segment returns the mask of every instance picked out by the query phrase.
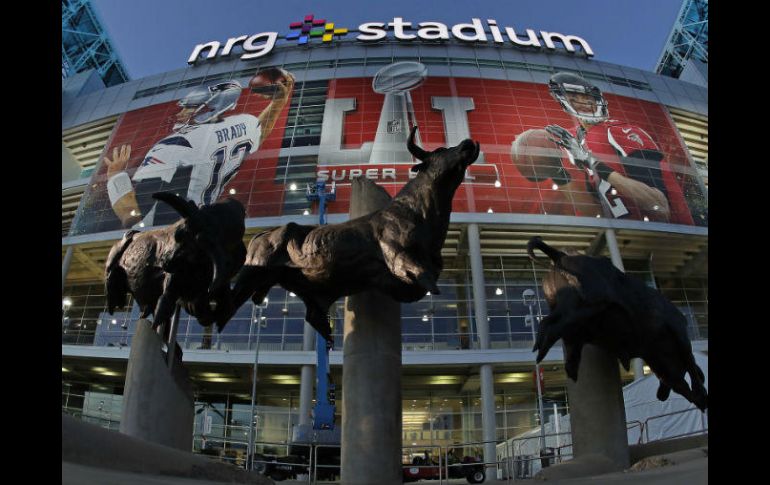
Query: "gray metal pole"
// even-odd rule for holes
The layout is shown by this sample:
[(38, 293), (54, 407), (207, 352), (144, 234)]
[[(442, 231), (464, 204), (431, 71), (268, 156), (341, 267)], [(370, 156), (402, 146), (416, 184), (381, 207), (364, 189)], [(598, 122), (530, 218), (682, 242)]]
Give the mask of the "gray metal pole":
[(253, 366), (252, 381), (251, 404), (251, 408), (249, 429), (248, 466), (247, 470), (253, 470), (254, 456), (255, 428), (254, 424), (255, 418), (255, 404), (256, 392), (257, 374), (259, 347), (260, 343), (261, 326), (261, 320), (262, 306), (259, 307), (259, 319), (256, 314), (258, 306), (252, 302), (252, 307), (251, 320), (257, 324), (257, 334), (255, 346), (255, 357)]
[(62, 265), (62, 293), (64, 288), (67, 274), (72, 260), (74, 249), (73, 251), (73, 246), (68, 246)]
[[(535, 361), (535, 378), (537, 391), (538, 411), (540, 426), (540, 447), (541, 451), (545, 451), (545, 432), (544, 428), (545, 422), (543, 404), (543, 394), (540, 381), (540, 365)], [(536, 320), (533, 313), (532, 303), (528, 303), (533, 342), (536, 340), (535, 324)]]
[[(490, 349), (489, 327), (487, 312), (485, 290), (485, 283), (483, 271), (483, 263), (481, 255), (479, 229), (477, 224), (472, 223), (468, 225), (468, 243), (472, 277), (474, 305), (476, 320), (476, 326), (481, 350)], [(484, 448), (484, 463), (494, 463), (496, 459), (496, 428), (494, 396), (493, 368), (491, 364), (482, 364), (480, 368), (480, 388), (482, 404), (482, 421)], [(492, 473), (495, 465), (488, 465), (486, 472), (488, 479), (494, 480), (497, 475)]]

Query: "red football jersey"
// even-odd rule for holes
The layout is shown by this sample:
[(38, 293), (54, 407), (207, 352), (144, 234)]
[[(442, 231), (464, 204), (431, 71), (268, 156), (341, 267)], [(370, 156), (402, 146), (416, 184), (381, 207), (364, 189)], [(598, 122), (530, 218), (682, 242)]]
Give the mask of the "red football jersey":
[[(669, 222), (693, 225), (693, 220), (682, 190), (666, 158), (650, 135), (639, 127), (618, 120), (609, 120), (589, 127), (585, 135), (586, 146), (593, 155), (611, 169), (625, 176), (642, 182), (663, 192), (669, 202), (670, 216)], [(625, 218), (642, 219), (642, 215), (634, 202), (620, 193), (616, 196), (621, 198), (629, 213)], [(624, 164), (621, 158), (633, 158), (633, 163)], [(570, 131), (576, 135), (578, 126)]]

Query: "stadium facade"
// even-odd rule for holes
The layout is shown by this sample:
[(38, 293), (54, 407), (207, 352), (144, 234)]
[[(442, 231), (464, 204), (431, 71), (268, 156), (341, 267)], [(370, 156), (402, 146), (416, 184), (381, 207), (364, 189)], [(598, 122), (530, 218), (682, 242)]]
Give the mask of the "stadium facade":
[[(335, 184), (336, 201), (327, 204), (330, 224), (347, 220), (351, 177), (369, 177), (393, 194), (408, 180), (412, 162), (392, 140), (402, 140), (411, 124), (418, 124), (421, 145), (428, 149), (456, 144), (468, 136), (480, 142), (482, 151), (455, 197), (449, 233), (442, 252), (445, 265), (438, 284), (442, 293), (402, 306), (403, 382), (403, 444), (448, 445), (481, 441), (492, 412), (498, 442), (535, 428), (539, 421), (530, 323), (549, 313), (540, 286), (543, 270), (525, 257), (526, 240), (539, 234), (550, 244), (608, 256), (616, 246), (625, 269), (657, 287), (686, 315), (695, 351), (708, 352), (707, 208), (704, 179), (695, 162), (707, 148), (702, 127), (708, 116), (707, 88), (654, 73), (597, 61), (586, 42), (527, 29), (510, 35), (503, 25), (490, 21), (441, 28), (434, 21), (417, 31), (417, 19), (383, 19), (381, 25), (346, 29), (310, 15), (275, 36), (269, 50), (270, 35), (222, 39), (204, 49), (192, 45), (189, 67), (105, 88), (82, 76), (63, 80), (62, 183), (62, 407), (67, 412), (117, 430), (127, 361), (138, 308), (107, 314), (103, 284), (104, 263), (111, 245), (134, 223), (121, 220), (112, 206), (109, 166), (130, 145), (125, 171), (141, 197), (137, 173), (161, 162), (150, 153), (159, 141), (178, 131), (179, 102), (208, 87), (235, 80), (242, 88), (233, 106), (224, 106), (223, 117), (261, 115), (271, 101), (248, 88), (249, 80), (266, 67), (281, 67), (295, 82), (270, 131), (263, 124), (260, 140), (239, 146), (237, 130), (219, 134), (217, 149), (198, 156), (204, 163), (237, 164), (216, 181), (214, 194), (239, 199), (247, 209), (247, 240), (257, 232), (290, 222), (317, 224), (318, 205), (307, 202), (304, 188), (320, 179)], [(258, 346), (257, 442), (284, 442), (291, 437), (291, 427), (305, 419), (306, 403), (300, 403), (301, 367), (316, 363), (300, 300), (276, 286), (262, 305), (245, 304), (221, 334), (211, 333), (185, 314), (177, 336), (196, 389), (195, 451), (206, 449), (240, 460), (248, 441), (252, 373)], [(529, 167), (513, 154), (516, 139), (524, 132), (556, 124), (570, 130), (577, 124), (549, 92), (548, 81), (557, 72), (576, 73), (601, 90), (611, 118), (632, 132), (622, 146), (639, 142), (632, 133), (645, 133), (663, 156), (654, 162), (627, 156), (627, 170), (665, 190), (668, 211), (656, 218), (625, 200), (626, 213), (608, 217), (582, 177), (584, 172), (562, 156), (570, 181), (547, 176), (532, 152)], [(542, 366), (545, 420), (568, 413), (562, 350), (557, 344)], [(337, 413), (341, 408), (342, 323), (344, 299), (335, 304), (334, 346), (330, 356), (332, 378), (337, 385)], [(171, 177), (161, 177), (160, 189), (187, 190)], [(480, 368), (492, 367), (493, 387), (481, 385)], [(603, 194), (614, 207), (620, 206), (615, 190)], [(527, 289), (537, 293), (534, 306), (523, 300)], [(493, 397), (494, 407), (482, 405), (484, 395)], [(633, 372), (621, 372), (625, 383), (634, 379)], [(368, 28), (373, 40), (360, 40)], [(605, 237), (609, 229), (617, 243)]]

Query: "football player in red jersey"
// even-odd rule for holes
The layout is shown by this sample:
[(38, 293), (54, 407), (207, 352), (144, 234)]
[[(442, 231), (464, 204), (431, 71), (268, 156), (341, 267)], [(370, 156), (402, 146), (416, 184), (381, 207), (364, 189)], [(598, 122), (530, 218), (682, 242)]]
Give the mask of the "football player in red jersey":
[(650, 135), (641, 128), (621, 121), (609, 119), (607, 102), (598, 88), (576, 74), (561, 72), (550, 77), (549, 91), (567, 113), (577, 120), (578, 125), (569, 131), (557, 125), (550, 125), (545, 128), (555, 143), (564, 148), (571, 164), (585, 171), (588, 182), (599, 198), (607, 216), (632, 218), (653, 221), (686, 224), (694, 224), (682, 190), (662, 153)]

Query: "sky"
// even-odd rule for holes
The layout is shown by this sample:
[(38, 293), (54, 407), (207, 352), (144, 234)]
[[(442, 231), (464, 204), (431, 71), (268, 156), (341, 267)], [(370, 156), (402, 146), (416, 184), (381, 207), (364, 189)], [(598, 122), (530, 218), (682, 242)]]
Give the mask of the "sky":
[(390, 22), (395, 17), (401, 17), (407, 22), (438, 21), (450, 26), (460, 23), (470, 23), (472, 18), (495, 19), (500, 27), (512, 27), (518, 32), (529, 28), (582, 37), (590, 44), (596, 60), (653, 71), (681, 6), (681, 0), (480, 0), (471, 1), (443, 0), (331, 0), (321, 1), (299, 0), (90, 0), (131, 78), (136, 79), (186, 67), (186, 61), (196, 44), (216, 40), (224, 44), (227, 38), (273, 31), (285, 36), (290, 23), (300, 21), (309, 13), (340, 26), (354, 29), (364, 22)]

